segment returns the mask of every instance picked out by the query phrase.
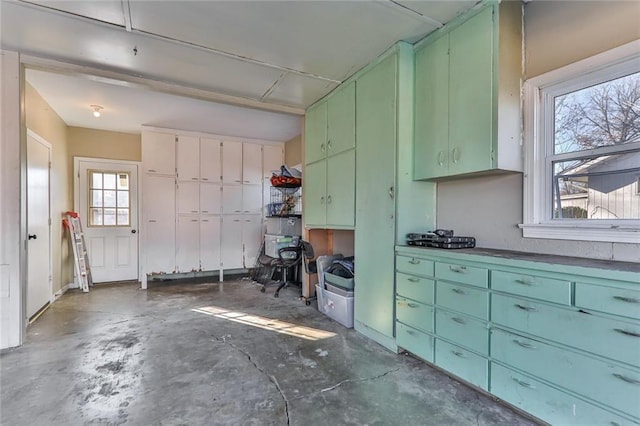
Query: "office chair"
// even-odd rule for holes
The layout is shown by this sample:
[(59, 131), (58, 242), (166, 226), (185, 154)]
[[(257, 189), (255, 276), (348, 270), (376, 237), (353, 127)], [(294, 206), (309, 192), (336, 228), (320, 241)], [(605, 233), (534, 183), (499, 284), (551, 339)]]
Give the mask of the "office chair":
[[(279, 285), (274, 294), (274, 297), (279, 297), (279, 291), (288, 285), (291, 281), (288, 281), (290, 273), (289, 274), (290, 269), (296, 267), (300, 262), (302, 258), (303, 248), (299, 245), (294, 247), (283, 247), (278, 250), (278, 258), (273, 258), (269, 264), (280, 271), (280, 278)], [(260, 291), (265, 293), (266, 284), (264, 284)]]

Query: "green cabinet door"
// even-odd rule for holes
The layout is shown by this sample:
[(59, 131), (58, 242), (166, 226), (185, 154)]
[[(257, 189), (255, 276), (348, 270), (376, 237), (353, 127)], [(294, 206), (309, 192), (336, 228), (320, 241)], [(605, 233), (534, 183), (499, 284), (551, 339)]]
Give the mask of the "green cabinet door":
[(449, 59), (448, 55), (449, 43), (449, 34), (446, 34), (416, 52), (415, 59), (415, 112), (414, 127), (415, 131), (414, 140), (414, 179), (426, 179), (448, 175), (449, 115)]
[(351, 82), (334, 93), (327, 101), (327, 124), (328, 122), (327, 134), (326, 151), (328, 156), (334, 155), (355, 147), (355, 82)]
[(310, 108), (306, 113), (305, 122), (305, 165), (325, 158), (326, 154), (327, 126), (327, 102), (322, 102)]
[[(328, 158), (326, 161), (326, 222), (327, 226), (340, 226), (353, 227), (355, 219), (355, 150), (353, 149)], [(310, 179), (308, 174), (305, 179)]]
[(357, 122), (356, 206), (355, 256), (357, 260), (355, 267), (356, 287), (354, 315), (356, 320), (386, 336), (393, 337), (394, 323), (394, 288), (395, 194), (395, 159), (397, 127), (396, 116), (397, 61), (399, 56), (395, 54), (388, 57), (357, 80), (357, 95), (356, 100)]
[(450, 44), (449, 83), (449, 175), (454, 175), (492, 169), (493, 165), (492, 156), (494, 118), (493, 109), (494, 102), (493, 66), (495, 58), (494, 45), (493, 7), (488, 7), (458, 27), (451, 31), (449, 40)]
[(303, 200), (304, 206), (303, 210), (304, 212), (305, 225), (322, 226), (326, 225), (326, 161), (320, 161), (306, 166), (304, 171), (305, 175), (303, 180), (304, 192)]

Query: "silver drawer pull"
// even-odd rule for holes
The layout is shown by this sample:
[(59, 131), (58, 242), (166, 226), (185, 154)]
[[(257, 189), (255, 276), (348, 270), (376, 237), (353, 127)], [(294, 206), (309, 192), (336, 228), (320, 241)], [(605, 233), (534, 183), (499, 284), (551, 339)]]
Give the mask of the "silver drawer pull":
[(452, 350), (451, 352), (456, 356), (463, 358), (465, 358), (464, 354), (463, 353), (458, 351)]
[(511, 378), (520, 385), (524, 387), (532, 389), (537, 389), (533, 385), (527, 382), (520, 380), (516, 378)]
[(451, 317), (452, 321), (456, 322), (456, 323), (465, 325), (466, 323), (466, 321), (460, 318), (456, 317)]
[(515, 282), (519, 284), (529, 286), (533, 285), (533, 282), (530, 281), (525, 279), (516, 279)]
[(523, 342), (516, 339), (514, 339), (513, 342), (520, 346), (524, 348), (533, 349), (537, 348), (536, 347), (526, 342)]
[(615, 331), (622, 334), (633, 337), (640, 337), (640, 333), (617, 328), (613, 330)]
[(634, 379), (623, 375), (618, 373), (613, 373), (612, 375), (615, 377), (628, 383), (637, 385), (640, 384), (640, 380)]
[(420, 264), (421, 263), (420, 260), (418, 260), (414, 258), (412, 258), (412, 259), (407, 262), (414, 265)]
[(407, 334), (408, 334), (413, 336), (418, 334), (414, 331), (412, 330), (408, 330), (408, 329), (406, 330)]
[(522, 310), (530, 312), (537, 312), (537, 309), (533, 308), (534, 307), (529, 307), (522, 305), (518, 304), (514, 304), (514, 306)]
[(454, 266), (450, 265), (449, 268), (452, 272), (459, 273), (463, 273), (465, 272), (467, 268), (464, 266)]
[(414, 277), (406, 279), (410, 282), (416, 283), (420, 281), (421, 280), (417, 278), (413, 278)]
[(632, 303), (640, 303), (640, 299), (630, 297), (618, 296), (613, 296), (613, 299), (625, 302)]
[(419, 306), (418, 304), (412, 303), (407, 303), (407, 306), (410, 308), (418, 308)]
[(466, 292), (462, 290), (457, 288), (453, 288), (452, 291), (455, 293), (463, 295), (467, 293)]

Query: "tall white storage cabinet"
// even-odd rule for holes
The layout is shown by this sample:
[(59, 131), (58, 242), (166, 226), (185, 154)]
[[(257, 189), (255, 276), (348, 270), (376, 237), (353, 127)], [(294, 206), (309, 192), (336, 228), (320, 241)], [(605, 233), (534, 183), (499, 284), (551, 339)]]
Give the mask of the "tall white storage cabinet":
[(142, 134), (142, 159), (143, 165), (142, 214), (144, 227), (141, 231), (141, 274), (145, 289), (147, 275), (238, 269), (252, 267), (259, 250), (263, 233), (263, 209), (268, 201), (263, 195), (268, 188), (271, 171), (279, 168), (284, 159), (284, 143), (268, 144), (243, 142), (218, 136), (186, 134), (169, 130), (144, 130)]

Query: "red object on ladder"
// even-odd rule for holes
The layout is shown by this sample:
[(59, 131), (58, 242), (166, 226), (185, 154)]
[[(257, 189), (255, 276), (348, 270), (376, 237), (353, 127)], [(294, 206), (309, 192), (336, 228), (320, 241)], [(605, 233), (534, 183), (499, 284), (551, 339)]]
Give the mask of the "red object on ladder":
[(79, 286), (83, 292), (89, 292), (89, 286), (93, 286), (90, 267), (89, 260), (81, 224), (80, 217), (76, 212), (69, 211), (65, 213), (66, 218), (62, 220), (63, 226), (69, 230), (72, 246), (74, 258), (75, 275)]

